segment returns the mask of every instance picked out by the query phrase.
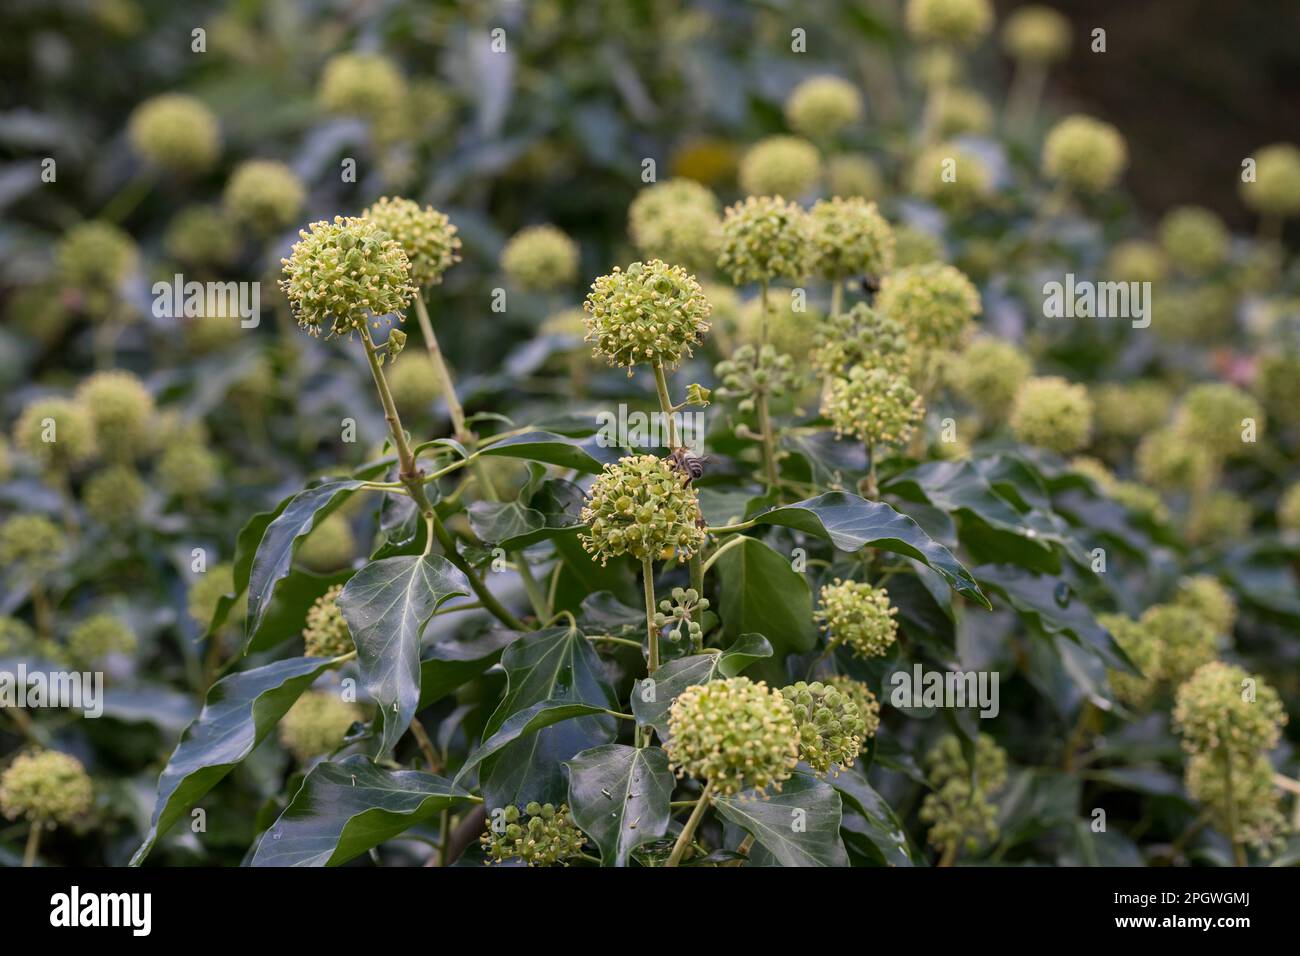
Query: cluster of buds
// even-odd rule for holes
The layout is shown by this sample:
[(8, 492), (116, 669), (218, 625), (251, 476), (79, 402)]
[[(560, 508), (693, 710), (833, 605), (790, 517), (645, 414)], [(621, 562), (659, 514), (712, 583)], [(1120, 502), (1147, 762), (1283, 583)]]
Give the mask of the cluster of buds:
[(49, 574), (59, 566), (67, 540), (63, 530), (43, 514), (16, 514), (0, 524), (0, 567), (10, 571), (30, 581), (38, 581)]
[[(910, 171), (909, 184), (912, 192), (951, 212), (963, 212), (980, 204), (992, 193), (994, 185), (993, 173), (979, 154), (954, 142), (945, 142), (925, 149), (914, 160)], [(955, 171), (955, 175), (946, 175), (950, 169)]]
[(74, 226), (61, 238), (55, 251), (58, 275), (64, 285), (78, 290), (99, 304), (114, 295), (121, 284), (136, 267), (139, 260), (138, 248), (130, 236), (118, 227), (107, 222), (89, 221)]
[(1216, 578), (1203, 574), (1185, 577), (1179, 583), (1173, 598), (1174, 604), (1190, 608), (1200, 614), (1218, 636), (1232, 634), (1237, 614), (1237, 606), (1234, 597)]
[(68, 650), (72, 660), (84, 664), (93, 664), (113, 654), (129, 654), (137, 647), (136, 634), (119, 618), (107, 612), (91, 616), (74, 627), (68, 637)]
[(193, 622), (205, 628), (211, 620), (221, 597), (235, 592), (233, 566), (229, 563), (221, 563), (211, 567), (204, 573), (198, 577), (189, 590), (187, 598), (187, 611)]
[(865, 720), (854, 698), (830, 684), (799, 682), (782, 688), (781, 693), (789, 704), (799, 732), (799, 757), (817, 774), (826, 774), (833, 766), (846, 768), (853, 765), (867, 736)]
[(1015, 10), (1008, 17), (1001, 32), (1002, 47), (1009, 55), (1018, 61), (1041, 64), (1046, 64), (1063, 58), (1068, 53), (1071, 39), (1071, 28), (1069, 20), (1059, 12), (1049, 7), (1037, 5), (1029, 5)]
[(742, 158), (737, 173), (738, 182), (744, 192), (758, 196), (802, 196), (815, 186), (821, 174), (821, 157), (816, 147), (806, 140), (796, 136), (778, 135), (761, 140), (750, 148)]
[(906, 443), (924, 416), (924, 404), (906, 376), (886, 369), (856, 366), (850, 369), (848, 376), (833, 379), (823, 399), (821, 411), (830, 421), (838, 436), (853, 435), (871, 449), (881, 445), (900, 445)]
[(827, 632), (830, 648), (844, 644), (859, 658), (882, 657), (897, 638), (897, 608), (891, 606), (887, 590), (863, 582), (837, 580), (822, 587), (820, 594), (821, 607), (816, 614)]
[(727, 208), (722, 225), (722, 243), (717, 265), (720, 271), (729, 274), (736, 285), (748, 282), (767, 282), (779, 278), (798, 279), (807, 274), (810, 266), (810, 225), (807, 214), (800, 206), (778, 196), (752, 196)]
[(581, 855), (586, 841), (583, 833), (572, 821), (567, 806), (529, 802), (522, 811), (513, 804), (489, 815), (486, 831), (480, 835), (480, 842), (489, 864), (517, 858), (529, 866), (567, 865), (567, 860)]
[(785, 102), (785, 113), (788, 124), (797, 132), (819, 142), (828, 141), (861, 119), (863, 111), (862, 100), (857, 88), (847, 81), (835, 76), (824, 75), (808, 78), (795, 87)]
[(875, 737), (880, 725), (880, 704), (875, 694), (866, 684), (845, 675), (834, 675), (826, 678), (825, 683), (835, 688), (842, 694), (853, 700), (863, 721), (863, 730), (862, 735), (864, 743)]
[(103, 457), (116, 461), (129, 462), (152, 450), (155, 440), (152, 430), (155, 416), (155, 404), (152, 395), (140, 379), (129, 372), (108, 371), (94, 374), (83, 381), (76, 391), (76, 399), (91, 419), (98, 450)]
[(953, 735), (944, 735), (926, 756), (925, 763), (932, 792), (925, 797), (920, 812), (920, 819), (930, 825), (928, 839), (933, 846), (946, 848), (964, 845), (969, 850), (975, 850), (982, 841), (995, 841), (999, 832), (996, 820), (997, 810), (989, 799), (1006, 785), (1007, 753), (990, 737), (981, 733), (975, 740), (974, 766), (965, 758), (960, 741)]
[(721, 383), (715, 392), (720, 399), (738, 399), (738, 409), (743, 415), (753, 412), (761, 395), (777, 398), (797, 392), (802, 384), (800, 374), (792, 356), (778, 353), (773, 345), (765, 345), (757, 349), (752, 345), (746, 344), (737, 348), (730, 359), (718, 363), (715, 367), (715, 374)]
[(1169, 387), (1156, 381), (1141, 380), (1130, 383), (1120, 382), (1106, 383), (1093, 388), (1090, 393), (1094, 409), (1094, 424), (1098, 438), (1128, 442), (1155, 431), (1168, 418), (1173, 400)]
[(316, 600), (307, 613), (303, 635), (305, 646), (305, 655), (311, 657), (338, 657), (351, 652), (355, 646), (351, 633), (337, 601), (343, 586), (335, 584)]
[(304, 762), (315, 756), (331, 753), (343, 744), (349, 727), (363, 716), (355, 704), (343, 700), (337, 692), (326, 690), (309, 690), (298, 699), (281, 720), (279, 727), (280, 742), (300, 760)]
[(1108, 679), (1117, 698), (1131, 708), (1142, 709), (1149, 704), (1157, 689), (1162, 675), (1161, 669), (1163, 645), (1153, 638), (1152, 632), (1133, 619), (1121, 614), (1102, 614), (1097, 617), (1098, 623), (1109, 632), (1140, 673), (1136, 675), (1128, 672), (1113, 669), (1108, 671)]
[(1092, 429), (1092, 404), (1085, 387), (1055, 375), (1028, 378), (1016, 393), (1010, 414), (1010, 425), (1017, 438), (1027, 443), (1061, 453), (1074, 452), (1088, 443)]
[(574, 240), (555, 226), (543, 224), (525, 228), (513, 236), (503, 248), (500, 259), (501, 266), (512, 284), (524, 290), (539, 292), (550, 292), (571, 284), (578, 278), (579, 250)]
[(1262, 433), (1264, 424), (1264, 410), (1257, 400), (1237, 387), (1226, 383), (1205, 383), (1191, 388), (1184, 396), (1176, 413), (1174, 427), (1179, 436), (1190, 444), (1202, 448), (1215, 460), (1241, 456), (1255, 447), (1242, 440), (1249, 421), (1253, 422), (1256, 439)]
[(1043, 147), (1042, 170), (1047, 177), (1082, 193), (1100, 193), (1115, 185), (1127, 164), (1127, 148), (1124, 138), (1116, 128), (1110, 124), (1082, 115), (1072, 115), (1061, 120), (1047, 135)]
[(689, 476), (673, 467), (669, 461), (652, 455), (626, 457), (607, 466), (593, 484), (582, 512), (582, 519), (589, 529), (582, 539), (585, 549), (604, 565), (609, 559), (627, 554), (641, 561), (674, 555), (684, 561), (697, 551), (704, 541), (703, 519), (695, 489), (689, 483)]
[(147, 161), (163, 169), (181, 172), (197, 173), (209, 169), (218, 158), (220, 151), (220, 133), (217, 119), (209, 108), (196, 98), (182, 94), (170, 93), (157, 96), (142, 103), (133, 111), (128, 121), (128, 136), (135, 151)]
[(1210, 210), (1197, 206), (1182, 206), (1172, 210), (1163, 217), (1158, 228), (1160, 245), (1172, 263), (1188, 275), (1201, 276), (1213, 271), (1226, 261), (1230, 252), (1231, 234), (1221, 218)]
[(248, 160), (234, 170), (223, 192), (223, 206), (234, 222), (248, 227), (258, 235), (269, 236), (290, 226), (296, 219), (306, 198), (306, 190), (301, 179), (285, 164), (268, 160)]
[(674, 367), (690, 354), (709, 327), (710, 305), (697, 281), (680, 266), (670, 266), (659, 259), (645, 263), (637, 262), (596, 279), (585, 301), (587, 340), (593, 344), (594, 353), (605, 358), (609, 364), (629, 368), (641, 362)]
[(1002, 339), (988, 336), (975, 339), (968, 347), (945, 365), (945, 378), (955, 392), (990, 422), (999, 422), (1005, 420), (1020, 388), (1032, 373), (1032, 363), (1028, 355), (1014, 344)]
[(814, 367), (824, 375), (842, 376), (844, 370), (860, 365), (906, 374), (911, 368), (912, 346), (906, 330), (901, 323), (859, 301), (847, 312), (829, 316), (818, 324), (815, 350), (812, 357)]
[(894, 240), (892, 228), (878, 211), (875, 203), (859, 198), (835, 198), (816, 202), (809, 212), (810, 234), (813, 252), (813, 272), (826, 279), (841, 280), (857, 276), (882, 276), (890, 272), (894, 265)]
[(988, 0), (908, 0), (905, 10), (905, 25), (909, 34), (919, 41), (953, 47), (972, 47), (979, 43), (992, 27), (994, 18), (993, 10)]
[(0, 812), (10, 820), (25, 819), (36, 825), (49, 824), (66, 824), (87, 813), (93, 803), (93, 788), (91, 780), (80, 761), (68, 754), (48, 750), (19, 754), (0, 776)]
[(686, 776), (707, 780), (718, 795), (731, 796), (750, 790), (780, 789), (781, 783), (789, 778), (798, 761), (799, 734), (790, 705), (782, 694), (770, 689), (762, 682), (753, 682), (743, 676), (690, 686), (674, 700), (669, 715), (669, 739), (665, 745), (671, 765), (679, 777)]
[(460, 260), (461, 241), (457, 235), (457, 229), (444, 214), (430, 206), (421, 207), (418, 203), (408, 199), (383, 197), (362, 212), (362, 217), (372, 221), (385, 233), (399, 244), (409, 261), (411, 283), (418, 288), (440, 283), (446, 270)]
[(913, 342), (925, 348), (947, 350), (957, 349), (964, 344), (974, 326), (973, 319), (982, 309), (978, 290), (960, 270), (945, 264), (935, 262), (898, 269), (884, 279), (875, 303), (878, 310), (902, 324)]
[(629, 235), (634, 245), (644, 257), (676, 263), (691, 270), (709, 270), (717, 259), (721, 222), (718, 199), (707, 187), (691, 179), (676, 178), (644, 188), (628, 207)]
[(1160, 666), (1162, 677), (1173, 687), (1179, 686), (1204, 664), (1214, 660), (1217, 653), (1218, 632), (1206, 616), (1191, 608), (1176, 604), (1159, 604), (1149, 608), (1140, 616), (1139, 623), (1146, 633), (1146, 639), (1160, 646)]
[(654, 624), (660, 632), (669, 629), (666, 635), (667, 639), (674, 643), (680, 642), (683, 636), (687, 636), (693, 646), (698, 647), (702, 644), (702, 625), (697, 617), (710, 608), (709, 600), (701, 597), (696, 589), (676, 587), (671, 590), (671, 600), (666, 599), (659, 602), (659, 608), (654, 617)]

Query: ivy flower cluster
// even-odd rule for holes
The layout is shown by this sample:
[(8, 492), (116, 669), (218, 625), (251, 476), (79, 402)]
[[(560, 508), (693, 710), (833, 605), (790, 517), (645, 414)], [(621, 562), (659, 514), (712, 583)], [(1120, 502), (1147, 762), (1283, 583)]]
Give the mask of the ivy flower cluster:
[(697, 281), (680, 266), (669, 266), (660, 259), (645, 263), (637, 262), (596, 279), (586, 300), (586, 340), (592, 343), (595, 354), (605, 358), (609, 364), (629, 368), (643, 362), (673, 368), (691, 353), (709, 328), (710, 305)]
[(522, 811), (516, 806), (507, 806), (497, 814), (489, 815), (486, 829), (479, 839), (488, 864), (517, 859), (530, 866), (567, 865), (567, 861), (582, 854), (587, 839), (572, 820), (567, 806), (530, 802)]
[(960, 846), (972, 851), (982, 843), (997, 840), (999, 830), (996, 820), (997, 810), (990, 798), (1005, 787), (1007, 758), (1005, 751), (989, 736), (981, 734), (976, 738), (973, 768), (964, 754), (959, 739), (953, 735), (946, 735), (926, 754), (925, 765), (932, 792), (926, 795), (920, 810), (920, 819), (930, 825), (928, 839), (932, 846), (943, 849), (950, 863)]
[(815, 614), (824, 625), (830, 648), (845, 644), (857, 657), (868, 658), (883, 656), (897, 638), (897, 609), (891, 605), (887, 591), (864, 582), (837, 580), (822, 587), (820, 593), (820, 608)]
[(817, 774), (826, 774), (833, 766), (847, 768), (853, 765), (868, 735), (866, 721), (852, 695), (844, 693), (834, 685), (815, 681), (811, 683), (801, 681), (782, 688), (781, 693), (790, 706), (799, 733), (799, 757)]
[(641, 561), (654, 560), (665, 554), (685, 560), (695, 553), (704, 542), (703, 520), (696, 491), (687, 481), (687, 476), (664, 459), (652, 455), (628, 456), (606, 467), (593, 484), (582, 512), (582, 519), (589, 529), (581, 538), (584, 548), (604, 565), (611, 559), (627, 554)]

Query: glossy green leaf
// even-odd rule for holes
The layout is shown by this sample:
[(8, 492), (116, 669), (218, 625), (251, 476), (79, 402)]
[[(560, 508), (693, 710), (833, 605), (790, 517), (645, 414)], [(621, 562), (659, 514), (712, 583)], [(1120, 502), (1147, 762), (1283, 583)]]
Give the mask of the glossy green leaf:
[(817, 632), (812, 615), (812, 594), (805, 576), (793, 570), (790, 560), (755, 538), (744, 538), (741, 543), (721, 552), (716, 566), (721, 578), (721, 598), (718, 610), (727, 638), (734, 641), (746, 633), (761, 633), (767, 636), (775, 651), (768, 675), (777, 680), (785, 657), (788, 653), (805, 652), (815, 647)]
[(606, 708), (586, 704), (560, 700), (544, 700), (515, 713), (502, 723), (465, 761), (453, 782), (457, 786), (461, 785), (480, 764), (514, 742), (555, 724), (581, 717), (607, 715)]
[(663, 837), (667, 831), (670, 818), (670, 801), (676, 780), (668, 767), (667, 753), (657, 747), (636, 748), (618, 744), (610, 744), (584, 751), (566, 762), (570, 776), (568, 800), (574, 820), (600, 849), (603, 866), (626, 866), (632, 851), (643, 844)]
[(490, 444), (479, 451), (480, 456), (510, 457), (556, 465), (586, 473), (599, 473), (606, 462), (614, 460), (618, 457), (616, 449), (601, 448), (594, 437), (576, 439), (545, 431), (531, 431)]
[(843, 801), (842, 828), (869, 842), (881, 863), (890, 866), (913, 866), (924, 860), (919, 859), (909, 840), (906, 830), (894, 811), (879, 793), (868, 783), (865, 772), (859, 764), (828, 779), (829, 784), (838, 791)]
[(829, 783), (806, 774), (796, 773), (782, 785), (781, 791), (762, 794), (750, 791), (731, 797), (717, 797), (714, 802), (719, 814), (751, 834), (763, 852), (751, 851), (750, 858), (754, 865), (777, 865), (787, 867), (813, 867), (848, 866), (848, 858), (839, 833), (842, 811), (840, 795)]
[(486, 671), (498, 661), (504, 648), (520, 637), (520, 633), (497, 629), (493, 629), (467, 637), (453, 636), (426, 647), (421, 657), (420, 697), (417, 711), (427, 707)]

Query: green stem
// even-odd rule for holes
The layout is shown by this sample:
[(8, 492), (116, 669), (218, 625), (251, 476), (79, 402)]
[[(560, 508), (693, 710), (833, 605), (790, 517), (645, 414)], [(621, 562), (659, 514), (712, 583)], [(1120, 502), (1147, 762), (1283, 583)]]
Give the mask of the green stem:
[(671, 399), (669, 395), (665, 373), (661, 362), (656, 361), (653, 366), (656, 385), (661, 411), (668, 424), (670, 450), (675, 450), (680, 447), (676, 424), (673, 414)]
[(691, 843), (692, 838), (708, 807), (713, 784), (709, 782), (705, 787), (700, 796), (693, 811), (682, 830), (665, 865), (667, 867), (678, 867)]
[(842, 309), (843, 295), (843, 282), (839, 278), (833, 281), (831, 289), (831, 318), (838, 317)]
[(1228, 829), (1228, 834), (1233, 850), (1235, 866), (1244, 867), (1249, 864), (1243, 846), (1238, 839), (1238, 811), (1233, 778), (1231, 753), (1225, 745), (1219, 748), (1225, 771), (1225, 794), (1227, 803)]
[(958, 840), (953, 839), (946, 844), (941, 857), (937, 864), (938, 867), (950, 867), (954, 864), (958, 854), (960, 846)]
[(44, 825), (44, 820), (37, 819), (32, 821), (25, 847), (22, 863), (22, 868), (31, 868), (35, 866), (42, 832)]
[(768, 402), (768, 393), (764, 390), (758, 394), (757, 401), (765, 476), (769, 489), (779, 489), (779, 474), (777, 468), (775, 442)]
[(414, 304), (418, 322), (435, 374), (439, 376), (439, 382), (444, 398), (447, 403), (454, 437), (463, 443), (470, 436), (466, 428), (463, 408), (456, 393), (454, 383), (436, 336), (421, 292), (417, 290), (414, 296)]
[(659, 642), (657, 629), (654, 622), (655, 612), (655, 599), (652, 561), (647, 557), (642, 560), (642, 565), (648, 647), (648, 658), (647, 669), (649, 674), (653, 674), (659, 667)]
[[(742, 541), (747, 540), (742, 536), (738, 535), (716, 549), (707, 560), (703, 562), (701, 569), (701, 587), (703, 582), (703, 575), (708, 572), (720, 556), (729, 549)], [(696, 588), (697, 592), (701, 593), (700, 588)]]
[(769, 280), (763, 279), (760, 285), (760, 302), (761, 308), (759, 346), (760, 348), (767, 343), (767, 334), (769, 299)]

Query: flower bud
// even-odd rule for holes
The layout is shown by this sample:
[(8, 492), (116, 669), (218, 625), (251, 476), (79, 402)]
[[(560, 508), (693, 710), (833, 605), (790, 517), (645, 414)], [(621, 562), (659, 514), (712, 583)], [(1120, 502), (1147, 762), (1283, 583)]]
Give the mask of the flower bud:
[(0, 811), (10, 820), (25, 819), (35, 824), (51, 823), (66, 824), (87, 813), (91, 808), (94, 796), (92, 783), (81, 762), (71, 755), (47, 750), (19, 754), (0, 776)]
[(305, 657), (338, 657), (355, 650), (355, 645), (346, 621), (337, 601), (343, 588), (342, 584), (332, 586), (321, 596), (317, 598), (307, 613), (303, 634), (305, 645)]
[(538, 225), (522, 229), (508, 241), (501, 254), (500, 264), (508, 279), (522, 289), (535, 292), (551, 292), (572, 284), (578, 278), (579, 252), (577, 244), (564, 232), (552, 225)]
[(353, 723), (362, 719), (360, 708), (341, 699), (335, 690), (309, 690), (298, 699), (281, 720), (279, 727), (280, 742), (303, 763), (315, 756), (331, 753), (343, 744), (348, 730)]
[(820, 593), (821, 605), (815, 616), (824, 624), (830, 646), (847, 645), (854, 655), (863, 658), (879, 657), (885, 654), (897, 638), (896, 608), (890, 605), (887, 591), (864, 582), (836, 580), (831, 584), (823, 586)]
[(754, 196), (802, 196), (815, 186), (821, 175), (821, 159), (817, 148), (805, 139), (792, 136), (772, 136), (760, 141), (749, 149), (742, 158), (738, 172), (738, 180), (741, 190)]
[(210, 168), (219, 157), (221, 147), (219, 126), (216, 117), (203, 102), (189, 95), (169, 93), (154, 97), (137, 106), (128, 120), (128, 135), (132, 146), (139, 155), (149, 162), (163, 169), (180, 172), (202, 172)]

